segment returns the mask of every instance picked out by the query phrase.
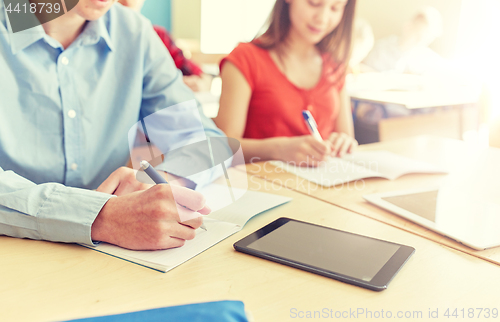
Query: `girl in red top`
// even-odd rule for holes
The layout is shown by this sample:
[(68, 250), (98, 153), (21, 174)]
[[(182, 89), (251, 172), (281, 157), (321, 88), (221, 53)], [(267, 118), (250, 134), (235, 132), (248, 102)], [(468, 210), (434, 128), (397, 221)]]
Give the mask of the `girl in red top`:
[[(266, 32), (252, 42), (239, 44), (221, 63), (222, 92), (219, 113), (214, 122), (230, 137), (240, 139), (247, 162), (272, 159), (311, 165), (317, 165), (317, 161), (324, 161), (329, 155), (340, 156), (353, 151), (357, 144), (353, 137), (353, 129), (350, 105), (342, 99), (342, 95), (346, 69), (350, 48), (352, 23), (354, 14), (355, 0), (277, 0), (270, 17), (270, 23)], [(324, 140), (320, 142), (313, 138), (302, 116), (302, 110), (309, 110), (318, 124), (318, 129)]]

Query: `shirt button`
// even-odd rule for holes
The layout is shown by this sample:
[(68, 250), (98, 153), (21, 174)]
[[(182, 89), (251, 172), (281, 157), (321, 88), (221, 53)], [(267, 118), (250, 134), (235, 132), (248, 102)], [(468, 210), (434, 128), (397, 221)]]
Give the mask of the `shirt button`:
[(314, 109), (313, 105), (311, 104), (310, 103), (307, 107), (307, 110), (312, 112)]
[(76, 112), (73, 110), (69, 110), (68, 112), (68, 116), (71, 118), (75, 118), (76, 116)]
[(69, 63), (69, 59), (66, 57), (64, 57), (61, 59), (61, 63), (64, 65), (68, 65)]
[(75, 171), (77, 170), (78, 166), (76, 163), (72, 163), (71, 165), (71, 169)]

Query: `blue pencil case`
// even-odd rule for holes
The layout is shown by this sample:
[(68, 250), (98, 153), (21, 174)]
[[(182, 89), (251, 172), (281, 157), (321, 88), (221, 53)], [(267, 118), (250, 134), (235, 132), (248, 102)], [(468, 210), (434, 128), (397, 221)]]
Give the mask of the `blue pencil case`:
[(73, 322), (79, 321), (86, 322), (110, 322), (114, 321), (125, 322), (141, 322), (145, 321), (150, 322), (180, 321), (199, 322), (247, 322), (248, 320), (245, 311), (243, 302), (239, 301), (220, 301), (214, 302), (200, 303), (160, 308), (121, 314), (95, 317), (73, 320)]

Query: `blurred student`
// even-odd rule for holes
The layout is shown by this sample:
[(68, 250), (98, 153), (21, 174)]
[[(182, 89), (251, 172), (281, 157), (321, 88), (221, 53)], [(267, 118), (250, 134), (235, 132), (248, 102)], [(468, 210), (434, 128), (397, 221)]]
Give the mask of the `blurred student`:
[[(358, 144), (354, 139), (350, 106), (344, 102), (342, 93), (349, 56), (355, 0), (277, 0), (270, 17), (269, 26), (263, 34), (249, 43), (241, 43), (221, 63), (222, 93), (220, 101), (220, 110), (215, 122), (228, 136), (240, 139), (246, 160), (280, 160), (310, 165), (314, 166), (331, 155), (340, 156), (353, 151)], [(319, 131), (324, 141), (316, 140), (311, 134), (302, 117), (302, 110), (309, 110), (317, 122)]]
[(401, 36), (394, 35), (378, 40), (372, 50), (364, 60), (363, 63), (377, 71), (383, 72), (388, 71), (401, 73), (422, 74), (444, 67), (445, 61), (441, 56), (428, 47), (443, 32), (442, 17), (439, 11), (432, 7), (424, 7), (416, 12), (412, 17), (410, 21), (405, 24)]
[[(183, 82), (195, 92), (204, 91), (209, 91), (211, 86), (212, 76), (205, 74), (197, 64), (185, 57), (181, 49), (177, 47), (174, 41), (167, 30), (161, 26), (153, 25), (154, 29), (168, 50), (173, 59), (176, 66), (183, 73)], [(146, 0), (118, 0), (121, 4), (134, 10), (140, 12)]]
[(363, 61), (367, 56), (372, 49), (375, 41), (373, 31), (371, 25), (365, 20), (357, 17), (354, 21), (354, 26), (352, 44), (352, 51), (349, 62), (349, 72), (356, 74), (363, 72), (373, 71), (373, 69), (365, 65)]

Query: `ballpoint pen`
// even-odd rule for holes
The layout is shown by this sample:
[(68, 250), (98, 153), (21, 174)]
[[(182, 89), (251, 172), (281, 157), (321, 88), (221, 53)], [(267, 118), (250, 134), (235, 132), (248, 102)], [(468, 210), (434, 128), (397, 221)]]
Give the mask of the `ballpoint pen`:
[[(144, 160), (140, 162), (141, 167), (144, 171), (155, 183), (156, 184), (169, 184), (167, 180), (156, 171), (147, 161)], [(206, 231), (208, 231), (203, 223), (200, 227), (201, 228)]]
[(302, 115), (311, 133), (315, 139), (321, 142), (323, 141), (323, 139), (317, 128), (317, 124), (314, 119), (310, 112), (306, 110), (302, 110)]

